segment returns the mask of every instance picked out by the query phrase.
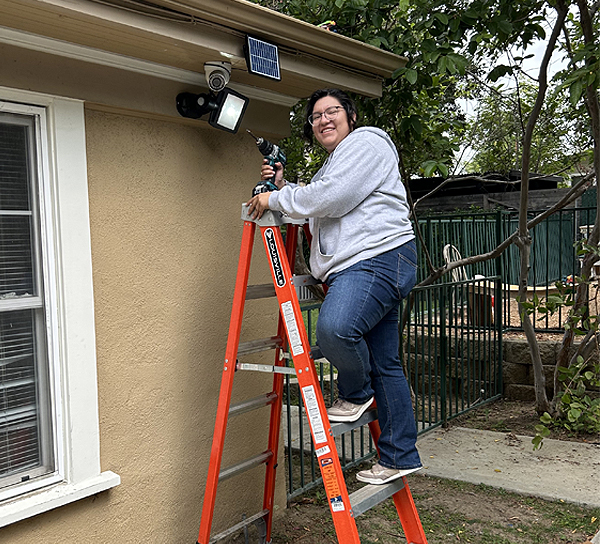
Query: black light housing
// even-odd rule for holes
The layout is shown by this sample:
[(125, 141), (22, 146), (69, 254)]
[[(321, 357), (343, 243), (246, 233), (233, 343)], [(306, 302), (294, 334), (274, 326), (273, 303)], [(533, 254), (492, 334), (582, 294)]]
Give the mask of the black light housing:
[(177, 95), (176, 102), (177, 110), (182, 117), (197, 119), (205, 115), (210, 113), (209, 124), (218, 129), (233, 133), (237, 133), (249, 101), (248, 98), (229, 88), (225, 88), (216, 95), (207, 93), (197, 94), (186, 92)]

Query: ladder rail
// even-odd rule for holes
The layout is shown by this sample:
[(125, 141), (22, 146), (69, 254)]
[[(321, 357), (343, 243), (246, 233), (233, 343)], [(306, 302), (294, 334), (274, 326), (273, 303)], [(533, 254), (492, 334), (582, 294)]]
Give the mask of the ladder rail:
[[(273, 459), (266, 464), (263, 499), (263, 508), (268, 510), (269, 514), (266, 518), (266, 542), (270, 542), (272, 530), (275, 486), (276, 482), (276, 473), (278, 457), (282, 408), (282, 402), (272, 404), (271, 409), (268, 442), (269, 448), (274, 454)], [(285, 250), (288, 263), (293, 271), (295, 259), (297, 241), (298, 225), (290, 224), (287, 228)], [(279, 311), (277, 336), (284, 339), (283, 344), (276, 352), (275, 364), (280, 370), (287, 369), (285, 360), (282, 356), (283, 350), (288, 348), (288, 340), (285, 333), (284, 315)], [(275, 373), (273, 377), (273, 389), (278, 395), (283, 400), (283, 381), (284, 377), (282, 373)]]
[(285, 324), (288, 342), (288, 348), (292, 355), (298, 381), (306, 410), (327, 497), (330, 510), (338, 538), (345, 544), (360, 544), (360, 540), (353, 516), (349, 495), (345, 483), (342, 469), (323, 398), (321, 394), (315, 366), (312, 357), (308, 338), (303, 322), (301, 310), (292, 280), (292, 273), (287, 259), (283, 258), (283, 240), (279, 228), (259, 225), (263, 242), (268, 258), (281, 314)]

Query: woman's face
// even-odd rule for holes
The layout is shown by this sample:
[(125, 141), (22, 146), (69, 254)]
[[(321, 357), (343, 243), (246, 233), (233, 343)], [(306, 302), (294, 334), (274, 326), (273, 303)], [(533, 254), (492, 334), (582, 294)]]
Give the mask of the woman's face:
[[(321, 114), (320, 118), (312, 127), (313, 133), (318, 142), (330, 153), (334, 150), (337, 146), (351, 131), (347, 114), (339, 101), (335, 98), (331, 96), (327, 96), (318, 100), (314, 105), (312, 112), (313, 115), (317, 114)], [(328, 119), (323, 113), (330, 108), (337, 106), (337, 114), (334, 119)]]

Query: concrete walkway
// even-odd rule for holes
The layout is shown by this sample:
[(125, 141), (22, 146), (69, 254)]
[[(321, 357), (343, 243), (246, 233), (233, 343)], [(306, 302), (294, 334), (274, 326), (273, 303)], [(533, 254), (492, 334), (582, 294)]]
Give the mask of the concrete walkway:
[(600, 445), (545, 439), (542, 448), (534, 451), (530, 437), (458, 427), (430, 431), (418, 439), (418, 446), (424, 467), (422, 474), (479, 484), (484, 484), (522, 494), (553, 500), (560, 500), (585, 506), (600, 508)]

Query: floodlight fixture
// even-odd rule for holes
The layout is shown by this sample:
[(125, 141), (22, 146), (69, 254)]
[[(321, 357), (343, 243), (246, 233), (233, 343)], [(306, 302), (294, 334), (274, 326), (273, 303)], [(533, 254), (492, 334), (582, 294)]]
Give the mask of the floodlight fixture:
[(268, 42), (250, 36), (246, 36), (246, 40), (244, 48), (248, 72), (279, 81), (281, 80), (281, 75), (279, 58), (277, 46)]
[(176, 102), (177, 110), (182, 117), (197, 119), (209, 114), (209, 124), (214, 127), (235, 134), (238, 130), (250, 99), (229, 88), (225, 88), (217, 94), (207, 93), (197, 94), (186, 92), (177, 95)]

